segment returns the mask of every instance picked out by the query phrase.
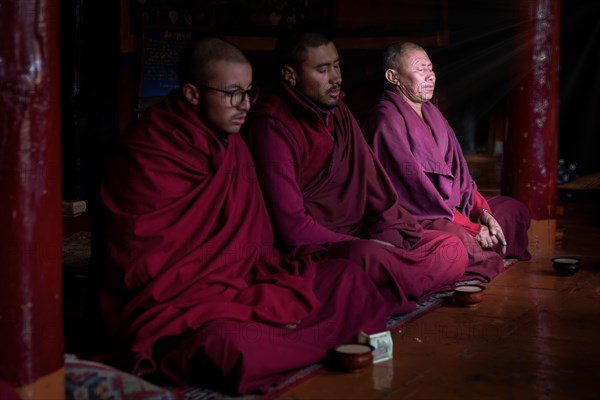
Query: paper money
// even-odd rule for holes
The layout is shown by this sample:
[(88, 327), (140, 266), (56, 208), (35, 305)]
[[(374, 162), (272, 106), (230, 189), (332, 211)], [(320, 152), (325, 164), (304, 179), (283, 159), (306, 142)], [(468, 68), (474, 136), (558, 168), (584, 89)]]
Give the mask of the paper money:
[(369, 335), (363, 332), (359, 334), (358, 342), (371, 345), (374, 349), (373, 354), (373, 363), (376, 363), (387, 360), (392, 359), (393, 355), (393, 343), (390, 331), (385, 331)]

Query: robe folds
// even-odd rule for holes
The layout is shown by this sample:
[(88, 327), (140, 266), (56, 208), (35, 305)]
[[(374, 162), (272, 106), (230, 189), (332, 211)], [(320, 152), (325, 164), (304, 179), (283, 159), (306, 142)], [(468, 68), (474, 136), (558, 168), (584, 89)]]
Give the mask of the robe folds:
[(324, 244), (330, 251), (327, 256), (344, 257), (361, 264), (387, 301), (389, 314), (405, 313), (414, 310), (416, 302), (452, 284), (463, 274), (466, 267), (466, 250), (457, 238), (446, 233), (424, 230), (415, 218), (398, 204), (396, 193), (381, 166), (369, 148), (355, 119), (343, 100), (331, 110), (320, 110), (283, 82), (275, 93), (259, 102), (252, 111), (245, 134), (255, 162), (260, 182), (276, 233), (276, 240), (282, 246), (289, 248), (310, 244)]
[(263, 392), (300, 368), (322, 360), (330, 348), (353, 339), (361, 330), (372, 333), (385, 329), (386, 316), (382, 297), (359, 266), (347, 260), (324, 259), (322, 246), (304, 246), (287, 255), (282, 255), (273, 245), (273, 233), (248, 149), (239, 134), (229, 135), (226, 140), (218, 137), (205, 125), (178, 92), (173, 91), (163, 102), (151, 107), (123, 133), (111, 168), (101, 187), (110, 262), (103, 273), (102, 304), (108, 326), (107, 343), (108, 359), (134, 373), (183, 385), (206, 385), (232, 393)]
[(423, 120), (397, 92), (389, 89), (384, 91), (363, 126), (363, 131), (375, 154), (385, 169), (398, 193), (401, 203), (426, 227), (448, 231), (460, 237), (467, 248), (470, 260), (468, 272), (488, 281), (504, 269), (499, 245), (490, 251), (483, 250), (474, 237), (482, 227), (475, 222), (484, 210), (489, 211), (500, 224), (505, 234), (508, 244), (506, 256), (526, 260), (531, 257), (527, 249), (527, 232), (530, 222), (529, 212), (524, 205), (512, 198), (500, 196), (490, 199), (484, 199), (471, 176), (461, 148), (454, 132), (437, 107), (428, 101), (422, 105)]

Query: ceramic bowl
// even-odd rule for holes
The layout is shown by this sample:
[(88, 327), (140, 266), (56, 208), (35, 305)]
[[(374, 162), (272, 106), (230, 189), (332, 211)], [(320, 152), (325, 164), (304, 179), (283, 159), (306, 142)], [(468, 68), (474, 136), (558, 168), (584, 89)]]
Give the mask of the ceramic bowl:
[(348, 372), (357, 372), (372, 364), (373, 358), (373, 352), (374, 348), (370, 345), (366, 344), (360, 344), (345, 344), (337, 346), (332, 353), (332, 362), (335, 368)]
[(579, 269), (580, 260), (578, 258), (568, 257), (558, 257), (552, 259), (553, 265), (552, 263), (554, 269), (559, 276), (570, 276), (576, 273)]
[(456, 302), (463, 306), (471, 306), (481, 302), (484, 298), (485, 294), (485, 287), (480, 285), (463, 285), (455, 287), (453, 294), (453, 297)]

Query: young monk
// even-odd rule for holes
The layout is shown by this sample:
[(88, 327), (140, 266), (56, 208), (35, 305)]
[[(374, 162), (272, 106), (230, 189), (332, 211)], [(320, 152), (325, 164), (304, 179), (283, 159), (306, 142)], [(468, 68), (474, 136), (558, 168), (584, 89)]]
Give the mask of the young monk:
[(324, 244), (334, 254), (352, 259), (361, 265), (384, 296), (389, 314), (400, 314), (414, 310), (416, 302), (452, 284), (462, 276), (466, 267), (466, 250), (457, 238), (446, 233), (423, 230), (415, 218), (399, 205), (395, 191), (383, 169), (370, 150), (356, 121), (343, 99), (340, 60), (334, 43), (321, 33), (310, 32), (292, 35), (279, 41), (277, 48), (281, 69), (281, 81), (274, 93), (258, 103), (248, 123), (248, 140), (257, 168), (263, 191), (280, 243), (290, 249), (308, 244)]
[(530, 259), (527, 236), (530, 218), (527, 208), (521, 203), (509, 197), (497, 196), (486, 200), (477, 190), (454, 132), (437, 107), (430, 102), (434, 92), (436, 79), (431, 61), (423, 48), (411, 42), (399, 42), (386, 47), (383, 58), (383, 71), (389, 86), (382, 94), (363, 128), (365, 134), (378, 158), (390, 177), (405, 207), (427, 228), (447, 231), (459, 237), (469, 251), (469, 267), (466, 273), (487, 282), (504, 269), (503, 257), (512, 257), (522, 260)]
[(183, 50), (179, 65), (180, 88), (170, 93), (160, 104), (153, 106), (123, 134), (119, 149), (101, 192), (106, 212), (106, 225), (110, 262), (103, 280), (103, 310), (108, 323), (110, 360), (133, 373), (172, 384), (207, 386), (230, 393), (264, 392), (300, 368), (324, 359), (328, 350), (340, 343), (353, 341), (360, 331), (372, 333), (384, 330), (387, 315), (381, 296), (361, 268), (347, 260), (314, 261), (326, 250), (320, 246), (305, 246), (284, 257), (273, 246), (272, 229), (258, 184), (250, 154), (238, 133), (257, 94), (253, 86), (251, 65), (239, 49), (218, 38), (210, 37), (194, 41)]

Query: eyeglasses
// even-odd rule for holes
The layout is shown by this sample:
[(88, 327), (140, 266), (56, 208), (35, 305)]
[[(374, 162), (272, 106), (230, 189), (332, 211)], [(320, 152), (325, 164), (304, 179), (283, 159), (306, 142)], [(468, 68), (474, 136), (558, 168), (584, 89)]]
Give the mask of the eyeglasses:
[(219, 92), (225, 94), (229, 97), (230, 103), (232, 107), (238, 107), (248, 98), (251, 105), (257, 100), (259, 93), (258, 88), (253, 87), (247, 90), (242, 90), (240, 89), (232, 91), (229, 91), (208, 86), (207, 85), (197, 84), (193, 84), (199, 88)]

